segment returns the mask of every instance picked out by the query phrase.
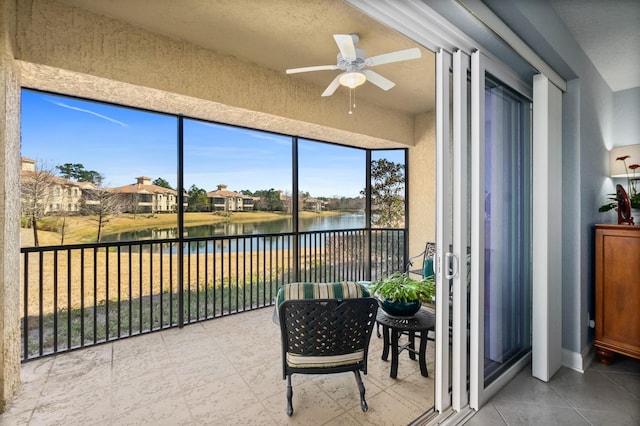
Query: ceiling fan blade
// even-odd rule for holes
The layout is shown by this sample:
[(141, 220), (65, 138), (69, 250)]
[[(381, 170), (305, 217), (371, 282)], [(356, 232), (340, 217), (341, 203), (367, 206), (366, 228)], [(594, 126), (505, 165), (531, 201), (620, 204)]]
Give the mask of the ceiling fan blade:
[(340, 81), (339, 80), (343, 73), (342, 73), (336, 77), (327, 87), (321, 96), (324, 97), (331, 96), (337, 89), (340, 85)]
[(421, 58), (421, 53), (420, 49), (416, 48), (411, 48), (409, 49), (401, 50), (371, 57), (365, 60), (365, 64), (368, 66), (374, 66), (388, 63)]
[(314, 66), (297, 68), (291, 69), (287, 69), (285, 73), (290, 74), (298, 73), (314, 71), (327, 70), (336, 70), (338, 69), (337, 65), (324, 65), (320, 66)]
[(395, 86), (395, 83), (386, 78), (379, 74), (371, 70), (362, 70), (362, 71), (370, 82), (384, 90), (388, 90)]
[(343, 58), (354, 58), (357, 56), (356, 53), (354, 41), (352, 36), (347, 34), (334, 34), (333, 36), (336, 43)]

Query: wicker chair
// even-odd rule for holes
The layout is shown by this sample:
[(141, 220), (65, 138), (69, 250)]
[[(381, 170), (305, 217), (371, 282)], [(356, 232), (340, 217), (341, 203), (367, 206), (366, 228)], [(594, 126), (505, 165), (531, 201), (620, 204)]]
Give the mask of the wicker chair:
[[(367, 373), (367, 360), (368, 348), (373, 327), (375, 323), (378, 306), (377, 300), (369, 296), (368, 291), (356, 283), (348, 283), (351, 289), (361, 288), (355, 292), (332, 291), (340, 286), (344, 288), (347, 283), (296, 284), (284, 285), (279, 291), (277, 308), (281, 331), (282, 349), (283, 380), (287, 379), (287, 416), (293, 415), (291, 376), (295, 373), (304, 374), (321, 374), (338, 373), (350, 371), (354, 372), (360, 395), (360, 404), (363, 411), (367, 411), (368, 407), (365, 398), (365, 388), (359, 372)], [(323, 294), (329, 297), (313, 298), (314, 295)], [(291, 291), (291, 286), (295, 286), (295, 291)]]

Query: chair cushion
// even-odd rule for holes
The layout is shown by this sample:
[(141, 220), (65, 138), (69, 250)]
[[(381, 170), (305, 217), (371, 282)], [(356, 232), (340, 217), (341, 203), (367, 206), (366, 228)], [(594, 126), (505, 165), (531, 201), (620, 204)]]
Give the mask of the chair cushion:
[(344, 365), (356, 364), (364, 360), (364, 351), (360, 350), (352, 353), (328, 356), (306, 356), (286, 353), (287, 366), (298, 368), (310, 368), (343, 366)]
[(423, 278), (427, 278), (432, 276), (434, 275), (433, 268), (433, 260), (432, 258), (428, 258), (424, 260), (423, 267)]
[(291, 283), (281, 286), (277, 294), (276, 306), (277, 308), (286, 300), (317, 299), (342, 299), (370, 297), (370, 292), (363, 283), (358, 282), (344, 281), (345, 282), (323, 283)]

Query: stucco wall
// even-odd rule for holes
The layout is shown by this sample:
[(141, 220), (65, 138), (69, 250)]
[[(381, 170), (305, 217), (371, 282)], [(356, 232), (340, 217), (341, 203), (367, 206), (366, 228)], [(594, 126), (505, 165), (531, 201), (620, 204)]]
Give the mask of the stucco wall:
[(13, 28), (14, 17), (13, 2), (0, 2), (0, 9), (0, 220), (0, 412), (2, 412), (17, 389), (20, 379), (19, 292), (20, 275), (19, 270), (19, 197), (15, 196), (19, 191), (19, 129), (19, 93), (18, 76), (12, 58), (11, 32)]
[[(425, 241), (435, 242), (436, 226), (436, 136), (435, 113), (424, 114), (416, 117), (416, 145), (409, 150), (409, 209), (409, 227), (410, 231), (409, 248), (410, 257), (419, 254), (424, 248)], [(418, 265), (414, 264), (414, 269), (419, 269)]]
[[(227, 106), (206, 112), (196, 108), (188, 108), (191, 116), (268, 130), (280, 131), (271, 120), (282, 118), (291, 119), (290, 125), (295, 131), (287, 133), (313, 138), (324, 136), (323, 130), (336, 129), (349, 133), (372, 137), (391, 146), (395, 143), (406, 145), (414, 145), (414, 129), (413, 116), (359, 101), (357, 114), (347, 115), (348, 96), (339, 93), (329, 98), (319, 99), (318, 88), (288, 77), (284, 73), (259, 67), (254, 64), (218, 54), (188, 43), (153, 34), (125, 23), (68, 6), (55, 0), (18, 0), (18, 34), (16, 58), (27, 63), (43, 65), (121, 82)], [(47, 85), (42, 73), (39, 81), (25, 81), (27, 85)], [(331, 133), (322, 139), (334, 142), (344, 142)], [(241, 112), (263, 112), (265, 116), (247, 116)], [(303, 122), (317, 125), (315, 129), (304, 127)], [(54, 72), (49, 78), (58, 78)]]

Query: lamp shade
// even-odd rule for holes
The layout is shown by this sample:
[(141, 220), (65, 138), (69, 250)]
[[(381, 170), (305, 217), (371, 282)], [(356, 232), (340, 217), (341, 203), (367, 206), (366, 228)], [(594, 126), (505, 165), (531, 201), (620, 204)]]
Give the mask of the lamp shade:
[(366, 76), (363, 73), (355, 71), (357, 72), (346, 72), (341, 75), (339, 79), (340, 84), (344, 86), (348, 87), (352, 89), (363, 84), (366, 80)]
[(613, 148), (610, 152), (610, 177), (627, 177), (627, 171), (632, 175), (632, 170), (625, 170), (625, 162), (617, 159), (626, 156), (630, 156), (626, 160), (627, 167), (633, 164), (640, 164), (640, 144), (631, 145)]

